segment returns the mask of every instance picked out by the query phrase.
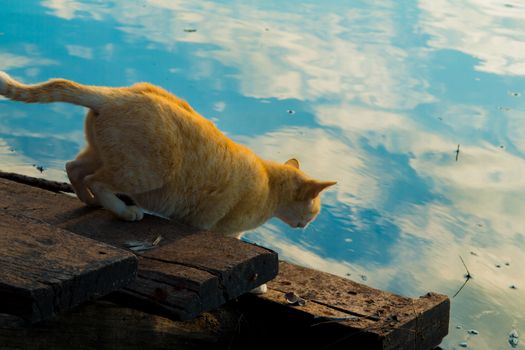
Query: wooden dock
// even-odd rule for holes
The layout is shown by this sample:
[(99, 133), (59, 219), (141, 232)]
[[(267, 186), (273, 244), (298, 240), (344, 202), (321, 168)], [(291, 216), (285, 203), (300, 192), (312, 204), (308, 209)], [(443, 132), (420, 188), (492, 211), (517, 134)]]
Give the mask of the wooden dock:
[[(201, 349), (289, 348), (326, 349), (350, 348), (361, 349), (431, 349), (437, 346), (448, 331), (450, 301), (446, 296), (430, 293), (420, 298), (412, 299), (377, 290), (340, 277), (278, 261), (275, 253), (268, 249), (150, 216), (139, 222), (130, 223), (117, 220), (107, 211), (87, 208), (74, 197), (61, 193), (70, 189), (68, 185), (10, 174), (0, 173), (0, 264), (24, 261), (24, 256), (49, 244), (64, 249), (63, 260), (47, 257), (45, 261), (53, 261), (55, 274), (71, 277), (74, 282), (63, 286), (81, 286), (70, 303), (39, 302), (56, 306), (47, 313), (17, 312), (1, 296), (12, 286), (2, 280), (7, 274), (0, 269), (0, 313), (0, 349), (141, 349)], [(251, 289), (270, 280), (269, 291), (263, 295), (245, 294)], [(4, 247), (15, 241), (18, 247), (30, 247), (10, 256)], [(127, 248), (143, 244), (147, 249), (134, 258)], [(39, 321), (58, 312), (62, 314), (49, 320), (30, 325), (20, 320)], [(107, 285), (119, 290), (95, 302), (85, 303), (110, 291)], [(16, 263), (11, 263), (8, 276), (21, 276)], [(31, 278), (38, 280), (41, 274), (37, 268)], [(93, 273), (99, 273), (98, 282), (93, 284)], [(68, 280), (44, 274), (52, 280)], [(135, 279), (130, 282), (129, 274), (133, 275), (137, 268)], [(64, 312), (69, 308), (82, 303), (80, 307)], [(83, 284), (81, 276), (88, 276)], [(104, 277), (108, 283), (99, 283)]]
[(42, 223), (86, 237), (93, 240), (124, 249), (133, 244), (141, 243), (145, 245), (150, 244), (160, 237), (161, 239), (157, 246), (139, 256), (137, 278), (122, 290), (127, 296), (146, 307), (154, 308), (168, 317), (184, 320), (192, 318), (208, 310), (214, 309), (275, 277), (278, 269), (277, 254), (265, 248), (246, 243), (233, 238), (207, 232), (203, 232), (156, 217), (147, 216), (139, 222), (125, 222), (117, 219), (108, 211), (88, 208), (74, 197), (0, 178), (0, 207), (5, 215), (16, 215), (34, 223)]

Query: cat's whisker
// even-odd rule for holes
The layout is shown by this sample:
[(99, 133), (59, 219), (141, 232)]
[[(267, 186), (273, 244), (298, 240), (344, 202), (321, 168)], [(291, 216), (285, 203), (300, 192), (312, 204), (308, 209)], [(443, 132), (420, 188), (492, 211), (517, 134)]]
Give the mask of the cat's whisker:
[(171, 221), (171, 218), (168, 217), (164, 215), (151, 211), (147, 210), (143, 210), (145, 214), (152, 215), (150, 216), (155, 216), (166, 220)]

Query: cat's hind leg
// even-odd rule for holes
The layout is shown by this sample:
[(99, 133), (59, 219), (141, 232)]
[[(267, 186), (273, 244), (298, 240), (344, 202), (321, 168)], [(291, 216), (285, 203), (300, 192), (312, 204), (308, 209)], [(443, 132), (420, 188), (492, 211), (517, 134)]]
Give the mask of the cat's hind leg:
[(78, 198), (89, 206), (95, 206), (100, 205), (94, 196), (89, 190), (85, 182), (86, 177), (96, 172), (100, 165), (100, 163), (93, 153), (88, 150), (79, 155), (75, 160), (66, 163), (66, 171), (71, 184)]
[(86, 181), (87, 185), (97, 201), (105, 208), (111, 211), (121, 219), (128, 221), (138, 221), (142, 219), (144, 215), (144, 211), (139, 207), (135, 205), (126, 205), (124, 201), (122, 201), (108, 185), (101, 181), (102, 175), (100, 171), (92, 175), (87, 176)]

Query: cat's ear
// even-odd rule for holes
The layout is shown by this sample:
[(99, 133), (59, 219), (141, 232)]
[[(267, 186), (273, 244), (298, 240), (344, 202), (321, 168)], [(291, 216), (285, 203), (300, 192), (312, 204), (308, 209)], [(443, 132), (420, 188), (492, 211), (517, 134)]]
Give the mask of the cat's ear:
[(338, 182), (330, 181), (324, 181), (310, 180), (305, 182), (300, 192), (300, 198), (305, 200), (310, 199), (316, 198), (321, 192), (327, 188), (336, 184)]
[(293, 158), (288, 160), (284, 163), (287, 165), (289, 165), (298, 169), (300, 168), (299, 163), (299, 161), (297, 159)]

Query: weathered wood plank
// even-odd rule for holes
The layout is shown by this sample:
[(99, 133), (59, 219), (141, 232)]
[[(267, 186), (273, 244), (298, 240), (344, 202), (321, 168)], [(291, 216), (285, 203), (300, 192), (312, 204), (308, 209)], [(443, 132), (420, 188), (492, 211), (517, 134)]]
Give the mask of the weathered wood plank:
[[(343, 322), (331, 320), (327, 317), (349, 317), (348, 313), (320, 304), (308, 301), (304, 307), (292, 306), (285, 303), (282, 292), (270, 289), (268, 295), (262, 296), (246, 295), (211, 312), (203, 314), (189, 321), (175, 321), (140, 311), (101, 301), (85, 305), (51, 320), (28, 328), (23, 327), (8, 319), (3, 322), (0, 314), (0, 342), (6, 350), (35, 349), (35, 348), (60, 350), (79, 349), (124, 349), (128, 350), (143, 349), (272, 349), (280, 348), (299, 349), (419, 349), (431, 350), (440, 338), (430, 337), (435, 340), (430, 344), (420, 343), (417, 348), (411, 338), (408, 343), (384, 344), (393, 337), (389, 334), (382, 336), (381, 331), (393, 332), (392, 327), (377, 326), (377, 321), (361, 318), (354, 319)], [(431, 304), (416, 310), (420, 313), (420, 318), (433, 317), (432, 312), (438, 309)], [(119, 296), (111, 295), (111, 300), (121, 301)], [(307, 275), (317, 274), (317, 271), (308, 270)], [(401, 328), (400, 332), (407, 332)], [(438, 332), (438, 336), (444, 335)]]
[(239, 314), (230, 309), (223, 308), (205, 313), (190, 321), (176, 321), (134, 309), (126, 308), (104, 300), (99, 300), (92, 303), (85, 304), (49, 320), (28, 327), (5, 315), (0, 314), (0, 350), (33, 350), (37, 349), (46, 350), (90, 350), (94, 349), (103, 350), (136, 350), (140, 349), (157, 350), (173, 350), (228, 349), (237, 332)]
[(103, 296), (124, 286), (134, 279), (137, 268), (137, 258), (128, 252), (66, 231), (43, 223), (36, 223), (28, 218), (11, 216), (0, 209), (0, 311), (20, 316), (30, 322), (40, 321), (93, 298)]
[(176, 264), (194, 268), (204, 271), (218, 277), (219, 286), (223, 291), (224, 300), (230, 300), (270, 280), (276, 276), (278, 271), (278, 262), (276, 254), (264, 248), (232, 238), (205, 232), (183, 237), (175, 242), (145, 253), (142, 257), (170, 264)]
[(117, 219), (114, 215), (107, 211), (87, 207), (74, 196), (49, 191), (0, 178), (0, 207), (8, 213), (19, 215), (45, 222), (105, 243), (125, 247), (125, 243), (130, 240), (145, 241), (152, 241), (161, 234), (163, 236), (162, 245), (184, 236), (197, 232), (194, 228), (147, 215), (141, 222), (127, 222)]
[(147, 297), (149, 302), (154, 309), (158, 310), (162, 309), (164, 314), (181, 319), (188, 319), (196, 316), (200, 310), (211, 310), (239, 296), (276, 276), (278, 263), (276, 254), (263, 250), (259, 247), (242, 242), (238, 240), (209, 233), (196, 233), (146, 253), (140, 257), (139, 270), (139, 278), (129, 286), (122, 291), (132, 296), (140, 296)]
[[(448, 332), (450, 302), (447, 296), (432, 293), (416, 299), (408, 298), (371, 288), (344, 278), (298, 266), (281, 262), (279, 276), (268, 284), (269, 292), (261, 296), (248, 295), (242, 298), (245, 314), (250, 318), (251, 328), (268, 329), (256, 321), (271, 319), (274, 324), (271, 330), (272, 334), (259, 334), (258, 339), (280, 339), (280, 346), (287, 347), (328, 348), (351, 348), (373, 350), (429, 350), (437, 346)], [(306, 300), (305, 306), (292, 306), (285, 299), (286, 292), (294, 292)], [(248, 334), (254, 331), (246, 330)]]
[[(21, 184), (0, 178), (0, 207), (7, 212), (50, 224), (87, 237), (119, 247), (125, 248), (128, 241), (143, 241), (152, 242), (159, 236), (163, 237), (158, 247), (146, 253), (139, 258), (138, 279), (122, 291), (130, 297), (163, 312), (171, 317), (185, 319), (197, 316), (201, 312), (215, 308), (265, 282), (276, 276), (278, 267), (277, 254), (270, 250), (217, 234), (202, 232), (175, 222), (147, 215), (141, 222), (124, 222), (117, 219), (108, 211), (88, 208), (74, 197)], [(165, 294), (165, 298), (158, 297)]]

